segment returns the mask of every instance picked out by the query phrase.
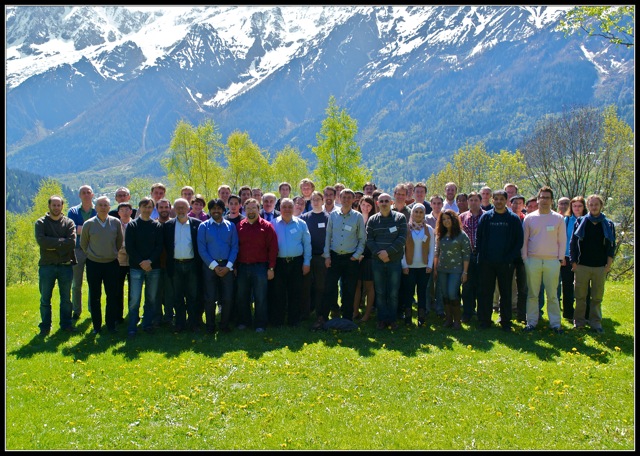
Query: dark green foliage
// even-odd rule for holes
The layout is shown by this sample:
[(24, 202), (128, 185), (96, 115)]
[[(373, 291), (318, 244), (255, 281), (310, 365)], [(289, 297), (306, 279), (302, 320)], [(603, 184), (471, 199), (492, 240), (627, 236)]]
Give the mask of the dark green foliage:
[[(38, 191), (41, 182), (45, 177), (40, 175), (16, 169), (6, 168), (6, 211), (17, 213), (23, 213), (28, 212), (31, 208), (34, 197)], [(72, 191), (68, 186), (62, 185), (65, 201), (65, 208), (67, 209), (72, 206), (81, 203), (76, 191)]]

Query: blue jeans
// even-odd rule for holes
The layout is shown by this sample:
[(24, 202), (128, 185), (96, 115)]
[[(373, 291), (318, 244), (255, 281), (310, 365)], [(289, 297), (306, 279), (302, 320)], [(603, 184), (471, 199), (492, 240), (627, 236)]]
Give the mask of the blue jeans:
[(372, 265), (374, 279), (375, 295), (378, 322), (393, 323), (397, 320), (397, 310), (399, 299), (400, 284), (402, 272), (402, 266), (400, 261), (390, 261), (385, 263), (375, 258)]
[(443, 299), (456, 300), (460, 298), (461, 278), (462, 273), (452, 272), (444, 272), (438, 271), (437, 278), (438, 284), (442, 291)]
[(71, 265), (41, 265), (39, 269), (40, 308), (41, 321), (39, 328), (46, 331), (50, 330), (52, 323), (52, 314), (51, 301), (56, 279), (58, 284), (60, 299), (60, 328), (72, 327), (72, 313), (71, 290), (73, 275), (73, 269)]
[(131, 282), (130, 285), (130, 294), (128, 314), (129, 320), (128, 333), (136, 333), (137, 327), (139, 320), (139, 310), (142, 297), (142, 288), (144, 283), (145, 291), (145, 300), (143, 310), (142, 329), (147, 330), (153, 328), (153, 320), (157, 301), (161, 275), (161, 269), (153, 269), (147, 272), (141, 269), (131, 268), (130, 273)]
[(268, 284), (267, 273), (268, 263), (258, 263), (248, 264), (238, 263), (237, 268), (238, 296), (237, 302), (238, 306), (238, 323), (246, 326), (250, 326), (252, 322), (251, 309), (251, 298), (253, 294), (255, 302), (255, 316), (254, 320), (255, 328), (266, 328), (268, 320), (268, 312), (267, 289)]
[(220, 326), (224, 329), (229, 327), (230, 316), (232, 307), (234, 303), (234, 274), (230, 270), (224, 277), (220, 277), (212, 270), (208, 266), (203, 264), (202, 267), (202, 273), (205, 289), (204, 293), (205, 297), (205, 308), (206, 328), (208, 332), (214, 332), (216, 327), (215, 323), (216, 319), (216, 300), (221, 304), (221, 311)]

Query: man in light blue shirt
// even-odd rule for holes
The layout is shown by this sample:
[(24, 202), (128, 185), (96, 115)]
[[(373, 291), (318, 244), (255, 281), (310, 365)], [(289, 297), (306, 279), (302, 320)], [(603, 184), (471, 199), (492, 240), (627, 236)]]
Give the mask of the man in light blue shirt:
[(334, 211), (329, 214), (324, 251), (325, 265), (328, 269), (325, 285), (325, 294), (322, 309), (316, 309), (318, 319), (312, 329), (320, 329), (328, 318), (330, 309), (337, 304), (338, 294), (338, 283), (341, 282), (342, 292), (341, 312), (343, 318), (351, 320), (353, 316), (353, 303), (358, 276), (359, 266), (359, 258), (364, 252), (366, 237), (364, 219), (360, 213), (351, 209), (356, 194), (350, 189), (343, 189), (340, 195), (341, 205), (340, 211)]
[(274, 279), (276, 292), (276, 297), (269, 309), (270, 320), (273, 326), (282, 326), (285, 322), (285, 316), (289, 326), (297, 326), (300, 322), (300, 310), (302, 299), (302, 292), (303, 276), (309, 273), (312, 253), (310, 232), (306, 223), (298, 217), (293, 216), (294, 202), (289, 198), (282, 198), (280, 204), (281, 215), (276, 218), (273, 224), (277, 236), (278, 250)]

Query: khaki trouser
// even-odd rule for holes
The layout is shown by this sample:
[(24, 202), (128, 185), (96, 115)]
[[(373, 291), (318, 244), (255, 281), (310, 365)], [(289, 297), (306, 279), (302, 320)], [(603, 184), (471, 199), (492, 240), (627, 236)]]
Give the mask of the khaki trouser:
[(578, 264), (575, 273), (574, 291), (575, 297), (574, 324), (577, 327), (583, 326), (587, 323), (586, 314), (586, 300), (590, 283), (591, 286), (591, 293), (590, 310), (588, 318), (588, 323), (594, 330), (602, 327), (601, 319), (602, 321), (601, 305), (604, 293), (606, 274), (603, 267), (591, 267)]

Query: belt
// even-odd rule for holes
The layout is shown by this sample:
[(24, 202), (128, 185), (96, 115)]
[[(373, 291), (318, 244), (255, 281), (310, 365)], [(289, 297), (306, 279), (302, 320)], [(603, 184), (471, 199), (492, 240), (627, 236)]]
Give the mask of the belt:
[(70, 266), (72, 265), (70, 261), (69, 262), (59, 263), (60, 266)]
[(187, 259), (174, 259), (175, 262), (180, 263), (187, 263), (193, 261), (193, 258), (189, 258)]
[(282, 260), (288, 263), (292, 261), (296, 260), (303, 257), (301, 256), (303, 255), (298, 255), (300, 256), (290, 257), (279, 257), (276, 259), (281, 260)]
[(338, 257), (352, 257), (355, 252), (341, 254), (336, 252), (332, 250), (331, 249), (330, 253)]

